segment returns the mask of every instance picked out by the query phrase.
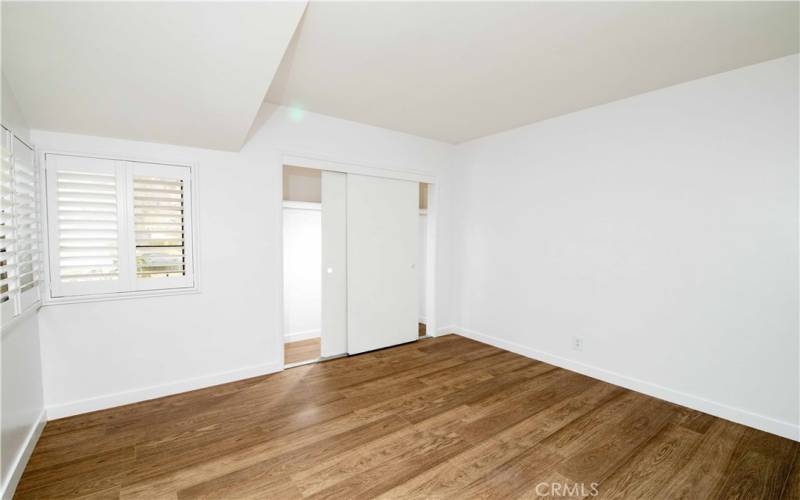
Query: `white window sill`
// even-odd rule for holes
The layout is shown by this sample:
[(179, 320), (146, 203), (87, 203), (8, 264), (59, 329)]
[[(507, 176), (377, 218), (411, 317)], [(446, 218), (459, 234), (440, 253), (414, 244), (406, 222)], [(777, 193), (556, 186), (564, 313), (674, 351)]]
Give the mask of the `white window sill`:
[(123, 300), (151, 298), (178, 295), (198, 294), (202, 292), (197, 286), (190, 288), (180, 288), (160, 290), (149, 290), (129, 292), (110, 293), (91, 295), (87, 295), (60, 297), (46, 297), (43, 302), (42, 306), (50, 306), (72, 304), (94, 302), (101, 302)]

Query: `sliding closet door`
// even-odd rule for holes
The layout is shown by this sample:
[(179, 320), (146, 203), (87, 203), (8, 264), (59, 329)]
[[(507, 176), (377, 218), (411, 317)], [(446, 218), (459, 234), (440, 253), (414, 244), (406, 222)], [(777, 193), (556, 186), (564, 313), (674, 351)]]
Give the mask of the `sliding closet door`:
[(347, 198), (347, 173), (323, 171), (321, 177), (322, 208), (321, 212), (322, 228), (322, 270), (321, 353), (322, 357), (336, 356), (347, 352)]
[(418, 335), (417, 319), (418, 297), (416, 268), (419, 211), (418, 206), (418, 183), (414, 182), (347, 174), (347, 227), (348, 353), (353, 354), (416, 340)]

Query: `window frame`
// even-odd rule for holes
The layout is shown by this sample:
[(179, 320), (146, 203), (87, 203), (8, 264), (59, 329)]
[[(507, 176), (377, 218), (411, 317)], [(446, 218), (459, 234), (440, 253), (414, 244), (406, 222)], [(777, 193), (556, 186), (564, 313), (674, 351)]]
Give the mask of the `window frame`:
[[(33, 260), (34, 268), (33, 272), (39, 274), (38, 281), (36, 286), (26, 291), (20, 291), (18, 295), (19, 299), (16, 316), (20, 316), (32, 309), (38, 308), (42, 302), (42, 291), (44, 284), (46, 270), (44, 261), (46, 257), (45, 253), (44, 242), (41, 233), (44, 223), (44, 219), (42, 214), (43, 200), (40, 193), (36, 191), (35, 196), (37, 197), (34, 201), (35, 210), (38, 210), (36, 223), (38, 226), (38, 260), (39, 267), (37, 272), (35, 266), (36, 262), (35, 258)], [(30, 159), (31, 163), (30, 168), (36, 177), (34, 187), (41, 189), (44, 182), (38, 163), (37, 153), (36, 149), (12, 133), (13, 140), (17, 141), (30, 150)], [(15, 143), (14, 150), (15, 164), (17, 155)], [(35, 257), (35, 252), (31, 253)]]
[[(175, 161), (136, 157), (119, 154), (98, 154), (50, 149), (38, 150), (41, 184), (41, 206), (42, 212), (44, 277), (43, 282), (42, 305), (52, 305), (91, 302), (97, 302), (200, 293), (200, 227), (198, 214), (199, 196), (199, 169), (195, 162), (182, 160)], [(186, 212), (188, 230), (184, 242), (188, 257), (185, 266), (191, 274), (191, 281), (181, 280), (169, 287), (140, 285), (136, 275), (135, 260), (135, 241), (131, 239), (133, 234), (133, 202), (132, 167), (117, 173), (123, 180), (121, 201), (125, 206), (125, 232), (120, 234), (121, 245), (129, 246), (120, 257), (120, 291), (95, 291), (78, 295), (56, 295), (60, 283), (52, 274), (58, 267), (53, 265), (53, 259), (58, 257), (57, 251), (51, 251), (51, 245), (57, 241), (57, 222), (51, 219), (57, 206), (48, 195), (52, 180), (48, 174), (48, 155), (64, 156), (111, 161), (117, 164), (128, 163), (151, 166), (155, 171), (164, 167), (188, 169), (188, 182), (189, 206)]]

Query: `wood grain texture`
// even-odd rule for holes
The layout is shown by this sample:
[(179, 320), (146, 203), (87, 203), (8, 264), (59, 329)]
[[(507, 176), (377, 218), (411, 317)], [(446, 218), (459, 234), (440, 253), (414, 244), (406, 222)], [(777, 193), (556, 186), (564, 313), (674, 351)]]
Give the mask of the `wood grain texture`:
[(291, 364), (319, 359), (321, 350), (320, 343), (320, 338), (315, 338), (292, 342), (288, 342), (284, 344), (284, 364), (288, 365)]
[(48, 422), (17, 489), (16, 498), (152, 499), (253, 498), (588, 498), (596, 486), (597, 498), (749, 498), (798, 498), (800, 477), (799, 444), (450, 334), (361, 355), (295, 368), (278, 373), (112, 409)]

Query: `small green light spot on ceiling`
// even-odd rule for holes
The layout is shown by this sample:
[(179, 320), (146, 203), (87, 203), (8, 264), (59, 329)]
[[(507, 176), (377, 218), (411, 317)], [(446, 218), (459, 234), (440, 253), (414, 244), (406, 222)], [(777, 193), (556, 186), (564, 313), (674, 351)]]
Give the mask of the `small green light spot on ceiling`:
[(303, 119), (305, 112), (302, 108), (296, 107), (294, 107), (290, 109), (289, 113), (290, 119), (294, 122), (299, 122)]

